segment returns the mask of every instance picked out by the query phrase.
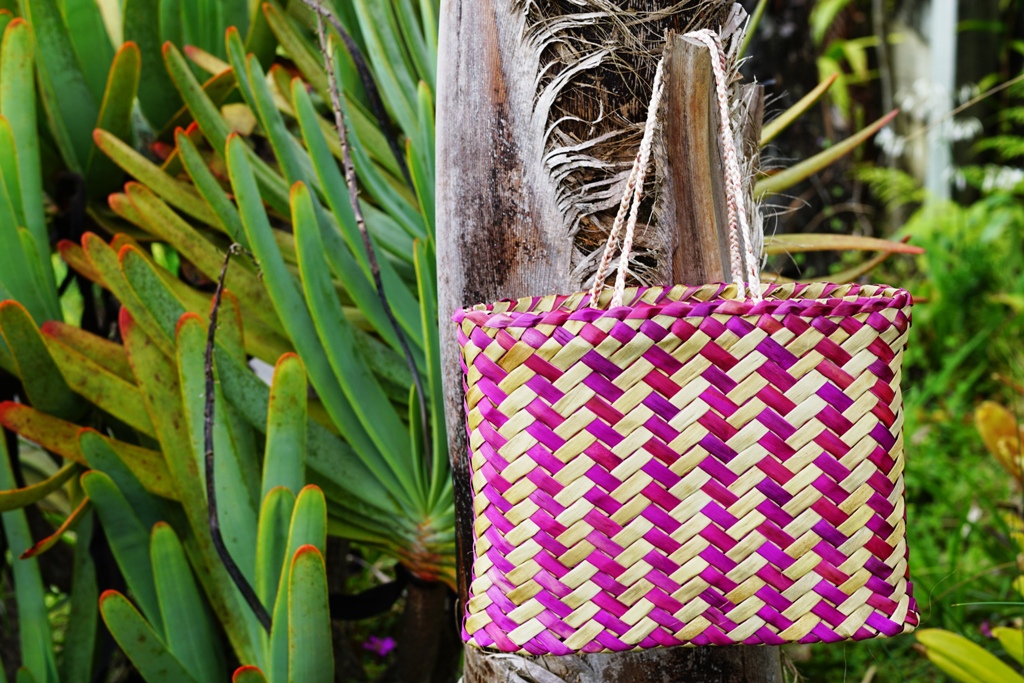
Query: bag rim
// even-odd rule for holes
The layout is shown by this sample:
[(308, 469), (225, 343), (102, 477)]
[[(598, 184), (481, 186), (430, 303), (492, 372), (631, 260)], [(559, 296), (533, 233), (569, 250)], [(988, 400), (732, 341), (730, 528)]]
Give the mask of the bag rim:
[(516, 299), (507, 299), (460, 309), (450, 318), (457, 324), (470, 323), (475, 326), (498, 329), (535, 327), (539, 325), (560, 325), (571, 321), (592, 322), (602, 319), (633, 320), (665, 315), (677, 318), (717, 315), (747, 316), (754, 315), (795, 315), (801, 317), (844, 317), (873, 313), (888, 309), (905, 309), (913, 305), (912, 295), (904, 289), (887, 285), (815, 283), (770, 284), (765, 288), (763, 301), (754, 301), (749, 298), (736, 298), (736, 284), (718, 283), (695, 286), (681, 285), (627, 288), (624, 300), (629, 304), (608, 309), (612, 291), (605, 289), (597, 307), (590, 307), (590, 293), (582, 291), (567, 295), (528, 296)]

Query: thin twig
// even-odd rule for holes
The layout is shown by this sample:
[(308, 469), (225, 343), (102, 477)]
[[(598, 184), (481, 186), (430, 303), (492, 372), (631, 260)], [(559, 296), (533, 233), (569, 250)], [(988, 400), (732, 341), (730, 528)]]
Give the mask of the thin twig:
[(318, 38), (328, 78), (332, 109), (342, 150), (342, 162), (350, 200), (358, 229), (360, 233), (380, 302), (400, 344), (415, 385), (418, 396), (426, 464), (429, 472), (432, 464), (432, 452), (428, 429), (427, 399), (420, 373), (417, 367), (407, 340), (389, 304), (383, 284), (375, 249), (366, 226), (359, 200), (359, 191), (338, 89), (335, 77), (334, 61), (323, 23), (323, 14), (329, 12), (313, 0), (304, 0), (316, 13)]
[[(327, 18), (340, 36), (354, 63), (367, 98), (371, 111), (383, 132), (392, 153), (407, 184), (412, 187), (413, 183), (395, 128), (386, 113), (381, 97), (372, 73), (358, 45), (330, 9), (316, 0), (302, 0), (319, 17)], [(335, 87), (334, 80), (329, 71), (328, 75), (332, 92)]]
[(904, 138), (904, 141), (910, 141), (932, 130), (937, 126), (949, 119), (989, 97), (998, 93), (1006, 89), (1019, 82), (1024, 81), (1024, 73), (989, 89), (972, 98), (968, 101), (957, 107), (930, 124), (926, 127), (918, 129)]
[(209, 526), (213, 544), (230, 577), (266, 632), (271, 633), (271, 616), (227, 549), (220, 527), (215, 486), (214, 447), (213, 430), (215, 406), (213, 355), (218, 316), (227, 270), (232, 256), (245, 251), (240, 244), (234, 243), (227, 251), (225, 256), (212, 302), (204, 358), (205, 388), (204, 430), (205, 466)]

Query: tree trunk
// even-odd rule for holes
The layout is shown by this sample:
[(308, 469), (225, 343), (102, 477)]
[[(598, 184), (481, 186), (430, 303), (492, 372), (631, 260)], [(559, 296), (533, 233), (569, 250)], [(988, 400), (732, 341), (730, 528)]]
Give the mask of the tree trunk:
[[(646, 114), (653, 74), (667, 30), (728, 26), (730, 3), (723, 0), (620, 0), (621, 11), (601, 13), (612, 4), (603, 0), (442, 0), (438, 67), (437, 194), (439, 286), (446, 410), (456, 505), (460, 600), (465, 601), (472, 562), (472, 507), (459, 350), (449, 316), (459, 307), (506, 298), (580, 290), (589, 277), (622, 192)], [(724, 207), (710, 61), (706, 51), (676, 37), (671, 50), (661, 138), (656, 146), (652, 188), (640, 214), (648, 229), (640, 231), (629, 270), (642, 282), (719, 281), (726, 278), (727, 250), (718, 226), (724, 224)], [(782, 680), (777, 648), (732, 647), (728, 648), (678, 648), (568, 657), (525, 657), (466, 650), (465, 683), (774, 682)], [(741, 91), (746, 156), (756, 155), (763, 96), (758, 88)]]

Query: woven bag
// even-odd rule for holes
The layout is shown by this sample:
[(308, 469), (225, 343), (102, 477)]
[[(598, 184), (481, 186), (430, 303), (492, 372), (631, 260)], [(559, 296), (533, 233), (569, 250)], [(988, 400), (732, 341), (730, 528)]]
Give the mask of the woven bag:
[[(759, 287), (752, 253), (736, 246), (754, 240), (731, 218), (734, 284), (639, 288), (624, 288), (625, 271), (663, 78), (659, 65), (647, 130), (593, 290), (568, 296), (527, 297), (458, 311), (455, 315), (462, 358), (474, 509), (474, 561), (462, 636), (469, 644), (508, 652), (560, 655), (683, 645), (811, 643), (890, 636), (911, 631), (919, 621), (908, 575), (904, 501), (901, 364), (910, 324), (911, 297), (902, 289), (874, 286), (820, 284)], [(604, 269), (622, 223), (627, 227), (614, 291), (603, 291)], [(696, 37), (722, 53), (709, 31)]]

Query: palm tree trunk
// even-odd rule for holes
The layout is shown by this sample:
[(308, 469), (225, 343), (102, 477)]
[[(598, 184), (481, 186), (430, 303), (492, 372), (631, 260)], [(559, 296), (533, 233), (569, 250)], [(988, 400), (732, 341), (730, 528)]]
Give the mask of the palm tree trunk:
[[(439, 290), (447, 422), (456, 501), (460, 599), (465, 603), (472, 562), (472, 506), (458, 346), (448, 318), (458, 307), (505, 298), (577, 291), (592, 273), (636, 150), (651, 91), (651, 81), (667, 32), (727, 26), (732, 2), (717, 0), (442, 0), (438, 66), (437, 187)], [(673, 42), (661, 140), (657, 146), (654, 177), (662, 189), (645, 202), (641, 212), (650, 225), (638, 239), (636, 275), (647, 283), (724, 280), (727, 262), (719, 225), (724, 224), (714, 108), (708, 54), (677, 38)], [(567, 657), (531, 657), (486, 653), (467, 647), (465, 683), (520, 683), (773, 682), (783, 680), (777, 647), (679, 648)], [(747, 157), (756, 155), (763, 96), (758, 88), (738, 93), (746, 104)]]

